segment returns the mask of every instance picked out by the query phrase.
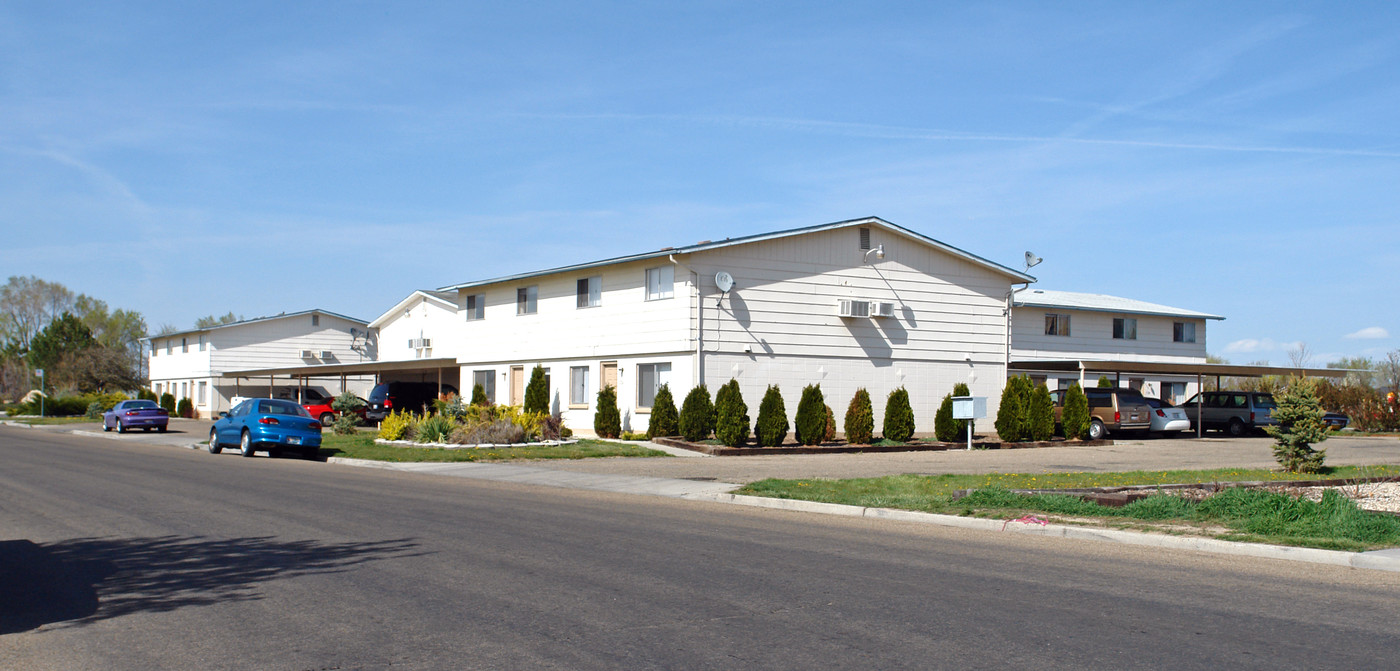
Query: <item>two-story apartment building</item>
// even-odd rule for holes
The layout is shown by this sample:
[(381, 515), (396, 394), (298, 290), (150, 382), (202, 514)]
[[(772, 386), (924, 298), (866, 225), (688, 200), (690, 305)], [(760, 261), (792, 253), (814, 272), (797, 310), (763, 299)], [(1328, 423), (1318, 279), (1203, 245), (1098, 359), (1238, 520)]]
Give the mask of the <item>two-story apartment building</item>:
[(190, 398), (199, 417), (211, 417), (229, 407), (229, 399), (236, 395), (274, 394), (273, 384), (266, 380), (228, 378), (225, 373), (252, 369), (300, 366), (308, 368), (307, 379), (315, 383), (314, 366), (372, 360), (376, 357), (373, 339), (368, 337), (368, 325), (360, 320), (320, 310), (310, 310), (155, 336), (146, 339), (151, 389), (158, 394), (169, 393), (177, 399)]
[[(1011, 338), (1011, 358), (1019, 371), (1053, 388), (1064, 387), (1084, 374), (1093, 374), (1092, 362), (1129, 362), (1153, 364), (1206, 364), (1206, 324), (1211, 320), (1223, 320), (1221, 316), (1108, 295), (1021, 288), (1014, 296)], [(1130, 386), (1146, 395), (1178, 403), (1196, 391), (1197, 375), (1154, 372), (1109, 375), (1123, 386)], [(1086, 371), (1072, 374), (1055, 367), (1035, 368), (1036, 362), (1086, 361)], [(1091, 386), (1098, 381), (1096, 375), (1084, 381)]]
[(520, 403), (530, 371), (537, 363), (547, 370), (552, 405), (575, 430), (591, 430), (598, 388), (611, 384), (616, 390), (626, 429), (643, 431), (658, 387), (668, 383), (678, 403), (693, 385), (703, 383), (712, 391), (736, 378), (753, 417), (767, 385), (779, 385), (792, 416), (803, 386), (820, 383), (828, 404), (840, 416), (858, 387), (869, 390), (879, 418), (890, 390), (907, 387), (917, 416), (928, 426), (941, 399), (958, 382), (968, 382), (975, 395), (997, 397), (1004, 383), (1008, 337), (1006, 313), (1013, 284), (1033, 282), (1033, 277), (877, 218), (867, 218), (687, 246), (444, 287), (457, 294), (462, 345), (457, 353), (464, 394), (476, 383), (497, 403)]

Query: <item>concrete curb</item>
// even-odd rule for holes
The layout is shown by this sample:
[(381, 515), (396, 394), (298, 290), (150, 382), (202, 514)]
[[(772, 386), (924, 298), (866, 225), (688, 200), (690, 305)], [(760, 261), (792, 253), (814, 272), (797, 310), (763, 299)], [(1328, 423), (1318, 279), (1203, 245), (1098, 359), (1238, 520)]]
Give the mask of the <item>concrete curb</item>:
[(1239, 542), (1186, 536), (1174, 536), (1119, 530), (1051, 524), (1042, 525), (910, 511), (730, 494), (688, 494), (681, 498), (765, 508), (847, 516), (895, 520), (984, 531), (1006, 531), (1025, 534), (1183, 550), (1191, 550), (1219, 554), (1287, 560), (1368, 569), (1400, 572), (1400, 551), (1386, 550), (1359, 553)]

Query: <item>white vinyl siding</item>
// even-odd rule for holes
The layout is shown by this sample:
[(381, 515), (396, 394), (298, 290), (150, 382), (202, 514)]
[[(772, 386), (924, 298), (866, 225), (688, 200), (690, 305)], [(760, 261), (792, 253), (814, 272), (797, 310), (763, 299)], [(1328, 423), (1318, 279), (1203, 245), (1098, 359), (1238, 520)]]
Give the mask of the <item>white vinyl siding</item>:
[(673, 297), (674, 272), (674, 266), (667, 265), (654, 268), (648, 268), (645, 275), (646, 285), (646, 300), (651, 301), (656, 300), (669, 299)]

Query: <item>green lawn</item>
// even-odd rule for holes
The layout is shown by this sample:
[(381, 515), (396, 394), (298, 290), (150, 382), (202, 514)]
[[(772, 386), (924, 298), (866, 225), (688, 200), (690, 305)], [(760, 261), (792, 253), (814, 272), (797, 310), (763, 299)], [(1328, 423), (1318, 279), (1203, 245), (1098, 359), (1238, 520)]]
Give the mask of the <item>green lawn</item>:
[(667, 457), (666, 453), (642, 447), (620, 443), (588, 439), (565, 445), (551, 446), (530, 446), (452, 449), (405, 447), (375, 444), (373, 433), (363, 432), (348, 436), (324, 434), (321, 455), (392, 462), (488, 462), (545, 459), (576, 459), (606, 457)]
[[(1003, 519), (1030, 514), (1057, 517), (1057, 521), (1104, 524), (1126, 528), (1188, 530), (1219, 538), (1336, 549), (1355, 550), (1400, 546), (1400, 518), (1360, 511), (1346, 498), (1320, 504), (1268, 492), (1240, 490), (1196, 504), (1171, 495), (1153, 496), (1121, 508), (1108, 508), (1063, 495), (1018, 495), (1008, 489), (1056, 489), (1135, 485), (1297, 480), (1303, 476), (1265, 470), (1223, 469), (1206, 471), (1146, 471), (1115, 473), (1059, 473), (921, 476), (907, 475), (845, 480), (763, 480), (739, 489), (739, 494)], [(1400, 466), (1330, 468), (1322, 477), (1338, 479), (1400, 475)], [(960, 489), (979, 489), (974, 495), (954, 502), (951, 495)]]
[(101, 418), (92, 419), (84, 417), (5, 417), (0, 419), (31, 425), (56, 425), (90, 423), (101, 423)]

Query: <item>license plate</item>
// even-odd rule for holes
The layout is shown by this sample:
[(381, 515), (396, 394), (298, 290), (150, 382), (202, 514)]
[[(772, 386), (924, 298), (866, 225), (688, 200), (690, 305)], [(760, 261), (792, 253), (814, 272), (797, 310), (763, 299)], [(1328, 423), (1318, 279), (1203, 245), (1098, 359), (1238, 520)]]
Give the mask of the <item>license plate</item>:
[(295, 445), (301, 444), (302, 440), (300, 437), (288, 437), (288, 443)]

